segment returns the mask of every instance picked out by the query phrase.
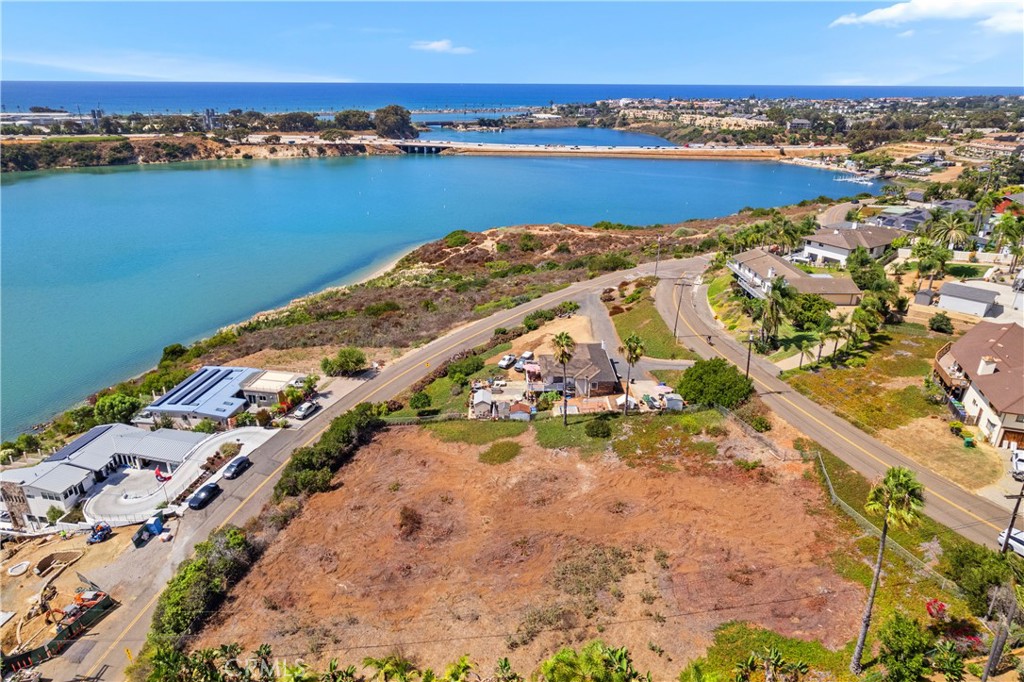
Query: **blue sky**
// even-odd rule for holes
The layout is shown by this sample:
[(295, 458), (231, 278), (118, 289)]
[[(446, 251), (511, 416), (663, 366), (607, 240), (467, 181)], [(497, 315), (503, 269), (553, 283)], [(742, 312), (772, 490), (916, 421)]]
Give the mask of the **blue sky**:
[(1024, 79), (1024, 1), (920, 0), (873, 2), (433, 3), (278, 3), (10, 2), (2, 3), (2, 76), (11, 80), (318, 81), (396, 82), (923, 85), (1022, 85)]

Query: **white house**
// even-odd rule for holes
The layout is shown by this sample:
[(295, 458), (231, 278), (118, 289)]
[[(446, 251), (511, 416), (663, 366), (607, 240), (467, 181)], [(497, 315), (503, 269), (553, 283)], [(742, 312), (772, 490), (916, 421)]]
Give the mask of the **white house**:
[(949, 392), (951, 401), (965, 423), (976, 425), (978, 430), (990, 443), (999, 447), (1024, 447), (1024, 327), (1015, 323), (980, 322), (957, 341), (939, 350), (933, 366), (936, 375)]
[(880, 258), (895, 239), (904, 235), (900, 230), (884, 227), (864, 227), (853, 223), (850, 228), (827, 228), (819, 230), (811, 235), (804, 237), (803, 253), (809, 262), (822, 264), (837, 263), (844, 267), (850, 254), (859, 247), (864, 247), (872, 258)]
[(471, 408), (471, 416), (478, 419), (488, 419), (492, 416), (492, 412), (494, 401), (492, 393), (488, 390), (482, 389), (477, 391), (473, 394)]
[(946, 282), (939, 290), (939, 299), (937, 307), (947, 310), (975, 315), (979, 317), (984, 317), (991, 311), (997, 296), (997, 292), (952, 282)]

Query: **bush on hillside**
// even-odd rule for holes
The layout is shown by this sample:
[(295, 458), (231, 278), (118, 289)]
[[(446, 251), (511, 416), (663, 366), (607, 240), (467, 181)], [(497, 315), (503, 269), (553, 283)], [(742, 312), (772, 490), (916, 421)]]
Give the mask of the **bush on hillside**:
[(734, 408), (743, 403), (753, 392), (753, 382), (744, 376), (737, 368), (720, 357), (707, 360), (699, 360), (685, 372), (677, 388), (677, 392), (689, 403), (711, 406), (717, 405), (730, 409)]
[(929, 329), (936, 332), (947, 334), (952, 334), (954, 330), (952, 321), (947, 314), (940, 312), (932, 316), (928, 322)]

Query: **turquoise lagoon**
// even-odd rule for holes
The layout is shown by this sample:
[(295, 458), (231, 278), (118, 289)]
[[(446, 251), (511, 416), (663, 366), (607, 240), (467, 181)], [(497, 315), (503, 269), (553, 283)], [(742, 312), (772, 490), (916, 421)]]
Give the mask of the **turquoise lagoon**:
[(840, 196), (862, 188), (834, 182), (831, 173), (767, 162), (592, 159), (416, 157), (411, 156), (195, 163), (160, 166), (94, 169), (4, 175), (2, 187), (2, 257), (0, 261), (2, 433), (6, 439), (97, 391), (155, 365), (165, 344), (194, 341), (225, 325), (330, 285), (351, 281), (415, 245), (458, 229), (474, 230), (532, 222), (592, 223), (602, 220), (647, 224), (729, 214), (745, 206), (778, 206), (821, 195)]

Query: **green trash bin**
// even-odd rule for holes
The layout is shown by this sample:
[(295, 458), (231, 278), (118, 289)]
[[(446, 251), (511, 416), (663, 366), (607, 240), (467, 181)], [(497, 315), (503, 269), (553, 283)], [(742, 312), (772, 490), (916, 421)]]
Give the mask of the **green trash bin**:
[(964, 447), (968, 448), (972, 448), (975, 447), (974, 438), (972, 437), (968, 437), (964, 438)]

